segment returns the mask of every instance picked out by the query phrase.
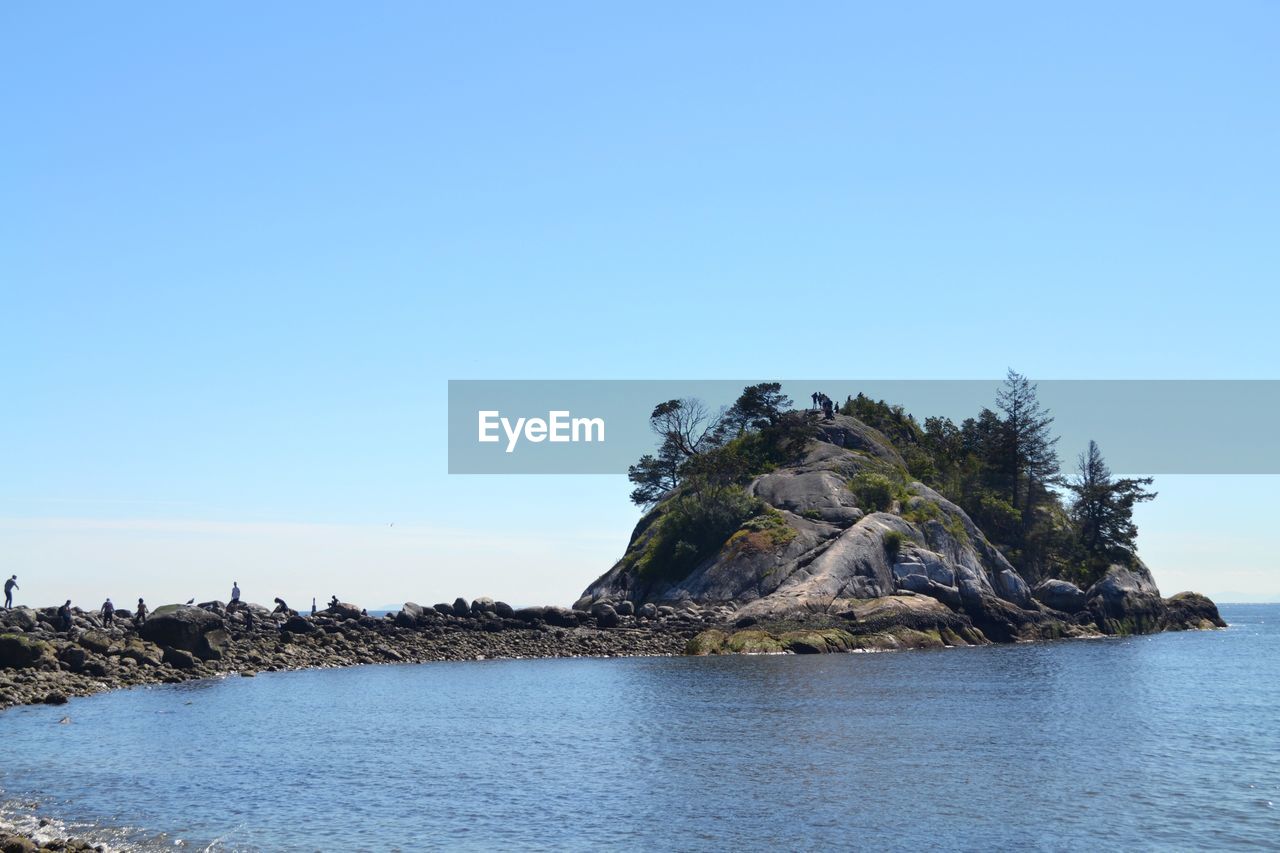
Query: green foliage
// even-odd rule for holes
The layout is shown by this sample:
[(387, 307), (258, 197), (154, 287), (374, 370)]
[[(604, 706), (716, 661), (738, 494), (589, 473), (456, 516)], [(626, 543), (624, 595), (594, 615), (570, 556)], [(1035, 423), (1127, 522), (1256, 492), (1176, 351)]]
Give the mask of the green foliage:
[[(962, 519), (929, 501), (909, 503), (908, 478), (920, 479), (959, 506), (1031, 584), (1047, 576), (1070, 576), (1086, 584), (1112, 562), (1132, 559), (1137, 545), (1132, 506), (1151, 497), (1149, 479), (1112, 480), (1109, 472), (1092, 486), (1081, 478), (1069, 487), (1075, 498), (1069, 511), (1063, 500), (1050, 413), (1040, 406), (1035, 385), (1011, 369), (991, 407), (957, 424), (947, 418), (929, 417), (921, 424), (901, 407), (859, 395), (847, 399), (840, 411), (878, 430), (894, 445), (906, 464), (905, 471), (859, 453), (859, 473), (847, 483), (862, 509), (888, 512), (896, 500), (906, 507), (902, 516), (919, 525), (938, 520), (957, 541), (969, 538)], [(741, 489), (755, 476), (798, 461), (815, 431), (809, 415), (792, 410), (778, 383), (763, 383), (746, 387), (739, 399), (720, 416), (712, 416), (698, 400), (671, 400), (656, 406), (650, 423), (660, 440), (658, 449), (631, 467), (634, 502), (663, 509), (642, 556), (628, 557), (651, 576), (673, 576), (690, 570), (758, 513), (740, 505)], [(684, 527), (699, 515), (685, 500), (701, 500), (710, 495), (704, 521), (711, 526), (705, 537)], [(766, 530), (743, 530), (742, 540)]]
[(1096, 443), (1090, 440), (1087, 451), (1079, 456), (1077, 477), (1067, 486), (1075, 497), (1071, 507), (1071, 517), (1077, 528), (1077, 546), (1080, 557), (1082, 580), (1089, 582), (1100, 577), (1111, 562), (1129, 563), (1136, 558), (1137, 528), (1132, 519), (1134, 506), (1138, 503), (1154, 499), (1157, 494), (1146, 489), (1152, 482), (1152, 478), (1114, 478)]
[(891, 530), (883, 534), (882, 541), (886, 554), (890, 561), (896, 560), (904, 543), (909, 540), (901, 531)]
[(730, 537), (725, 546), (728, 551), (735, 556), (752, 553), (763, 553), (783, 546), (795, 539), (798, 534), (777, 510), (768, 507), (764, 512), (745, 521), (737, 532)]
[(885, 474), (873, 471), (861, 471), (847, 482), (848, 487), (855, 496), (860, 508), (868, 512), (884, 512), (889, 510), (895, 500), (905, 502), (909, 496), (904, 483)]
[(818, 510), (813, 508), (802, 511), (801, 516), (810, 520), (822, 520), (822, 513)]
[(661, 516), (654, 524), (654, 530), (643, 548), (629, 558), (630, 563), (645, 579), (675, 582), (684, 578), (702, 562), (717, 553), (727, 540), (743, 523), (763, 509), (763, 504), (735, 486), (699, 488), (680, 495), (668, 501)]

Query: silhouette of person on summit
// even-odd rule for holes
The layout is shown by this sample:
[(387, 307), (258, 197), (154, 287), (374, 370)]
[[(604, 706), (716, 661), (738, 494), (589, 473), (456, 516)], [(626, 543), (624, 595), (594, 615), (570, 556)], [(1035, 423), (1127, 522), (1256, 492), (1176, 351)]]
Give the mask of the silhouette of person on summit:
[(143, 598), (139, 598), (135, 617), (138, 624), (145, 624), (148, 612), (148, 610)]
[(60, 630), (65, 632), (71, 630), (72, 625), (71, 600), (68, 599), (62, 606), (58, 608), (57, 614), (59, 622)]
[(16, 573), (7, 579), (4, 585), (5, 600), (4, 609), (12, 609), (13, 591), (19, 587), (16, 581)]
[(113, 604), (108, 597), (103, 604), (101, 610), (102, 620), (105, 627), (111, 627), (114, 623), (114, 615), (115, 609)]

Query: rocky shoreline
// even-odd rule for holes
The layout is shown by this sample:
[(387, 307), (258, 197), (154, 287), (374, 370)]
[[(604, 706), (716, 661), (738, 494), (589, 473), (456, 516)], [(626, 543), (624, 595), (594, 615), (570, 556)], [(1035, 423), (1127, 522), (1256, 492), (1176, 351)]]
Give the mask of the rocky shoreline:
[[(97, 613), (74, 612), (71, 631), (56, 631), (56, 608), (0, 610), (0, 709), (26, 704), (62, 704), (72, 697), (131, 687), (240, 674), (368, 664), (527, 658), (734, 654), (802, 654), (975, 646), (1006, 642), (1225, 627), (1213, 601), (1190, 592), (1163, 599), (1143, 596), (1117, 576), (1113, 595), (1072, 615), (1045, 605), (1034, 611), (1009, 610), (999, 621), (983, 626), (933, 597), (908, 591), (853, 603), (845, 610), (760, 618), (732, 602), (713, 605), (597, 602), (574, 609), (553, 606), (515, 609), (487, 598), (425, 607), (409, 602), (398, 612), (371, 618), (354, 605), (343, 603), (312, 616), (270, 612), (253, 604), (229, 610), (221, 602), (161, 607), (142, 625), (123, 615), (108, 627)], [(54, 826), (0, 825), (0, 853), (46, 850), (73, 851), (106, 850), (100, 843), (58, 835)]]
[(74, 611), (71, 631), (57, 631), (55, 608), (0, 610), (0, 709), (25, 704), (63, 704), (71, 697), (136, 686), (181, 682), (224, 675), (375, 664), (496, 659), (743, 653), (809, 653), (927, 648), (1226, 626), (1211, 600), (1188, 592), (1168, 599), (1136, 597), (1120, 586), (1105, 608), (1069, 614), (1044, 606), (1031, 612), (1010, 607), (996, 617), (975, 620), (932, 597), (903, 590), (893, 595), (848, 603), (847, 609), (764, 618), (741, 614), (737, 605), (595, 603), (575, 609), (554, 606), (517, 609), (485, 597), (426, 607), (407, 602), (400, 611), (373, 618), (354, 605), (343, 603), (312, 616), (271, 612), (255, 604), (230, 610), (220, 602), (160, 607), (143, 625), (121, 615), (108, 627), (97, 613)]
[(68, 698), (141, 685), (176, 683), (215, 676), (380, 663), (411, 663), (505, 658), (596, 657), (682, 654), (690, 639), (720, 614), (701, 608), (641, 608), (642, 612), (581, 612), (554, 606), (516, 609), (484, 597), (471, 602), (462, 599), (428, 608), (407, 602), (400, 611), (381, 617), (366, 616), (357, 606), (344, 603), (311, 616), (278, 614), (253, 604), (229, 612), (221, 602), (161, 607), (142, 625), (118, 613), (114, 625), (106, 627), (98, 613), (74, 611), (71, 631), (57, 631), (55, 608), (0, 610), (0, 708), (29, 704), (63, 704)]

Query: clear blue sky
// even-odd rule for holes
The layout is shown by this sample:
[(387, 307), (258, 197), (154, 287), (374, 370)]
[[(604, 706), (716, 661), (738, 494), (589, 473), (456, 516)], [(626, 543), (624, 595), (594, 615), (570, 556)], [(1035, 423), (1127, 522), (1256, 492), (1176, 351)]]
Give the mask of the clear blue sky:
[[(1271, 2), (1162, 3), (695, 4), (88, 4), (6, 3), (0, 10), (0, 76), (4, 93), (0, 223), (0, 572), (14, 573), (35, 602), (224, 597), (233, 577), (253, 600), (338, 595), (370, 604), (490, 594), (520, 602), (570, 600), (621, 552), (635, 516), (623, 477), (465, 478), (445, 475), (444, 407), (447, 378), (999, 377), (1009, 364), (1037, 378), (1276, 378), (1280, 189), (1280, 7)], [(1280, 597), (1280, 567), (1264, 531), (1274, 526), (1275, 478), (1165, 478), (1162, 498), (1144, 510), (1142, 548), (1163, 587)]]

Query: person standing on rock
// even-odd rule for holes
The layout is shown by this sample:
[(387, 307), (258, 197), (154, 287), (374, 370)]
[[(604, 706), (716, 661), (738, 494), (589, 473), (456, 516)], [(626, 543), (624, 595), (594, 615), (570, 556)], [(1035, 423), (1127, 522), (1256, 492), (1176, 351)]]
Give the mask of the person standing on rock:
[(6, 580), (4, 587), (5, 599), (5, 609), (11, 609), (13, 598), (13, 590), (18, 589), (18, 585), (16, 581), (16, 574)]
[(65, 632), (70, 631), (72, 626), (71, 604), (71, 600), (68, 599), (57, 611), (59, 621), (60, 629)]
[(236, 581), (233, 581), (233, 586), (231, 592), (230, 600), (232, 604), (238, 604), (240, 600), (241, 592)]
[(115, 609), (109, 597), (107, 598), (101, 608), (102, 620), (105, 627), (111, 627), (114, 622), (114, 615)]
[(143, 598), (139, 598), (136, 613), (136, 620), (139, 625), (144, 624), (146, 620), (148, 611)]

